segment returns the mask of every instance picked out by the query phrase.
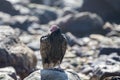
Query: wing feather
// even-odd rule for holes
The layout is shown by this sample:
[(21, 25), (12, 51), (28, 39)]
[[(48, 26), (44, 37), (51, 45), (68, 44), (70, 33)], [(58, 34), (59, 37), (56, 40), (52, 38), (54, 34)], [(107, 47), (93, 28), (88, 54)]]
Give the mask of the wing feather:
[(49, 63), (49, 54), (51, 45), (50, 45), (49, 41), (48, 36), (42, 36), (40, 40), (40, 51), (42, 58), (43, 66), (44, 64), (45, 63)]
[(63, 55), (60, 60), (61, 63), (64, 56), (67, 48), (67, 42), (65, 36), (63, 34), (63, 38), (62, 47), (62, 55)]

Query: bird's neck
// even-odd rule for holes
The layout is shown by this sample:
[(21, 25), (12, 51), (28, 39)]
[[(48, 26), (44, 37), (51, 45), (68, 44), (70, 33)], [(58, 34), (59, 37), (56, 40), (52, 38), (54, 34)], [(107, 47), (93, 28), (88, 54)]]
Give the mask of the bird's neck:
[(61, 35), (61, 30), (59, 29), (55, 31), (50, 34), (56, 36), (58, 35)]

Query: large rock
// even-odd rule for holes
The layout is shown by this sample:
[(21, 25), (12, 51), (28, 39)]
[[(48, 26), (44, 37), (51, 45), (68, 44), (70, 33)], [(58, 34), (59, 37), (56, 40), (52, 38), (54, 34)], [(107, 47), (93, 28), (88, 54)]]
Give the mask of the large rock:
[(85, 11), (87, 11), (95, 13), (101, 16), (105, 22), (106, 21), (116, 22), (120, 23), (120, 19), (119, 21), (120, 15), (119, 16), (120, 12), (120, 6), (119, 8), (120, 4), (119, 6), (120, 2), (119, 0), (84, 0), (83, 6), (78, 10), (82, 12)]
[(55, 21), (50, 23), (50, 25), (53, 24), (58, 24), (63, 30), (63, 31), (67, 32), (71, 32), (75, 35), (79, 36), (83, 36), (88, 35), (92, 33), (104, 33), (103, 27), (102, 27), (104, 24), (103, 20), (97, 15), (92, 13), (86, 12), (82, 12), (82, 13), (64, 16), (65, 17), (60, 18)]
[(15, 10), (15, 9), (11, 3), (6, 0), (0, 0), (0, 11), (2, 11), (6, 13), (8, 13), (12, 15), (16, 15), (19, 14), (19, 11)]
[(36, 57), (33, 53), (33, 51), (26, 46), (21, 42), (16, 34), (18, 33), (11, 28), (12, 27), (6, 26), (0, 26), (0, 67), (13, 66), (16, 70), (17, 74), (22, 78), (26, 77), (30, 72), (33, 72), (31, 71), (35, 68), (37, 60), (36, 61)]
[(23, 80), (80, 80), (79, 76), (75, 73), (70, 71), (66, 71), (54, 69), (48, 69), (44, 70), (39, 70), (32, 73), (27, 77)]
[(117, 11), (120, 13), (120, 6), (119, 3), (120, 5), (120, 0), (113, 0), (115, 1), (111, 0), (104, 0), (106, 1)]

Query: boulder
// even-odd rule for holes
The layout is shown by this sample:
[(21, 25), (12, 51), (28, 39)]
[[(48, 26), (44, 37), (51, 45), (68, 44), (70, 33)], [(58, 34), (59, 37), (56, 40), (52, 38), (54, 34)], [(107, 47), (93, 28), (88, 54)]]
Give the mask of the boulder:
[(77, 74), (73, 72), (69, 71), (65, 71), (57, 69), (45, 69), (41, 70), (38, 70), (32, 73), (27, 77), (23, 80), (81, 80)]
[(113, 7), (116, 11), (120, 13), (120, 6), (119, 3), (120, 5), (120, 0), (113, 0), (115, 1), (111, 0), (104, 0)]
[(0, 67), (13, 66), (15, 69), (18, 75), (22, 78), (26, 77), (30, 72), (33, 72), (31, 71), (35, 68), (37, 61), (36, 57), (31, 49), (29, 48), (19, 40), (17, 33), (15, 30), (8, 26), (0, 26)]
[(119, 21), (120, 15), (119, 16), (120, 13), (120, 6), (119, 8), (120, 4), (119, 6), (120, 2), (119, 0), (113, 0), (115, 1), (111, 0), (96, 0), (98, 1), (94, 0), (84, 0), (82, 7), (80, 8), (79, 9), (80, 12), (87, 11), (95, 13), (101, 16), (104, 21), (107, 21), (120, 23), (120, 19)]
[(63, 30), (65, 32), (70, 32), (74, 35), (79, 36), (84, 36), (88, 35), (92, 33), (100, 33), (104, 34), (106, 31), (105, 32), (102, 26), (104, 25), (104, 22), (101, 17), (96, 14), (87, 12), (82, 12), (78, 14), (72, 14), (74, 15), (71, 14), (58, 19), (55, 21), (49, 23), (50, 25), (55, 24), (59, 25)]

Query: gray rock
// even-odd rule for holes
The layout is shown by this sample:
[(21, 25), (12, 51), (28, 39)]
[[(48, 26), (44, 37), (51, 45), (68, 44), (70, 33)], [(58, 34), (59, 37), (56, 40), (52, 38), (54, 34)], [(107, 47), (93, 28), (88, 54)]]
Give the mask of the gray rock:
[(34, 4), (36, 5), (31, 5), (29, 6), (30, 10), (32, 10), (30, 13), (30, 15), (34, 15), (39, 18), (41, 24), (47, 24), (49, 21), (57, 19), (58, 15), (57, 17), (57, 13), (55, 9), (47, 6), (42, 5), (38, 5)]
[(100, 16), (99, 16), (96, 14), (91, 13), (87, 12), (81, 12), (81, 13), (73, 15), (71, 14), (72, 15), (68, 15), (58, 19), (57, 20), (50, 23), (49, 22), (50, 26), (52, 24), (58, 24), (63, 30), (63, 31), (67, 32), (71, 32), (73, 34), (77, 36), (83, 36), (88, 35), (92, 33), (104, 33), (104, 30), (102, 26), (104, 25), (104, 23)]
[(39, 22), (39, 19), (37, 17), (33, 16), (25, 15), (26, 16), (20, 15), (16, 15), (18, 16), (13, 16), (11, 19), (9, 24), (11, 24), (9, 25), (15, 28), (17, 27), (24, 30), (27, 30), (30, 25), (35, 22)]
[(55, 69), (48, 69), (44, 70), (39, 70), (32, 73), (27, 77), (23, 80), (80, 80), (79, 76), (75, 73), (70, 71), (66, 71)]
[(0, 79), (3, 80), (16, 80), (11, 77), (9, 75), (0, 73)]
[(39, 50), (40, 48), (40, 42), (36, 40), (33, 40), (33, 41), (27, 44), (27, 46), (34, 50)]
[[(0, 12), (0, 16), (1, 22), (0, 20), (0, 25), (7, 24), (9, 24), (11, 19), (11, 15), (3, 12)], [(3, 17), (3, 15), (4, 15), (4, 16)]]
[[(3, 67), (5, 68), (0, 68), (0, 77), (4, 76), (3, 78), (6, 78), (6, 76), (8, 76), (14, 79), (14, 80), (18, 80), (18, 77), (14, 68), (12, 67)], [(9, 79), (5, 79), (7, 80)], [(2, 78), (0, 78), (0, 79), (1, 79)], [(3, 80), (4, 79), (2, 79), (2, 80)]]
[[(19, 11), (15, 10), (15, 9), (11, 3), (5, 0), (0, 0), (0, 11), (11, 14), (11, 15), (15, 15), (19, 14)], [(7, 6), (6, 7), (6, 5), (7, 5)]]
[(120, 0), (113, 0), (115, 1), (111, 0), (104, 0), (107, 1), (116, 11), (120, 12), (120, 6), (119, 3), (120, 5)]
[(120, 4), (119, 6), (120, 2), (119, 0), (113, 0), (115, 1), (111, 0), (96, 0), (98, 1), (94, 0), (84, 0), (83, 4), (81, 8), (79, 8), (79, 11), (82, 12), (87, 11), (95, 13), (101, 16), (104, 21), (107, 21), (120, 23), (120, 19), (119, 21), (120, 15), (119, 16), (120, 13)]
[(74, 44), (83, 45), (83, 42), (78, 40), (77, 37), (72, 34), (73, 33), (68, 32), (65, 34), (67, 41), (67, 43), (71, 46), (76, 45)]
[(49, 6), (52, 6), (61, 8), (68, 7), (75, 9), (81, 7), (83, 2), (83, 0), (69, 0), (71, 1), (63, 0), (29, 0), (33, 3), (42, 4)]
[(22, 78), (26, 77), (35, 67), (37, 62), (36, 56), (32, 53), (34, 52), (26, 46), (21, 42), (16, 34), (17, 32), (15, 30), (8, 26), (0, 26), (0, 67), (13, 66), (16, 70), (17, 74)]
[(74, 15), (78, 13), (79, 13), (79, 12), (75, 10), (70, 8), (71, 7), (65, 7), (64, 9), (63, 7), (63, 12), (62, 16), (65, 16), (70, 14), (74, 14)]
[(116, 76), (112, 77), (112, 79), (110, 80), (120, 80), (120, 76)]
[(105, 48), (107, 47), (103, 47), (100, 49), (99, 56), (102, 55), (108, 55), (115, 52), (120, 56), (120, 53), (119, 55), (120, 51), (120, 48), (115, 48), (109, 47)]

